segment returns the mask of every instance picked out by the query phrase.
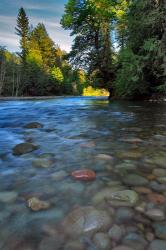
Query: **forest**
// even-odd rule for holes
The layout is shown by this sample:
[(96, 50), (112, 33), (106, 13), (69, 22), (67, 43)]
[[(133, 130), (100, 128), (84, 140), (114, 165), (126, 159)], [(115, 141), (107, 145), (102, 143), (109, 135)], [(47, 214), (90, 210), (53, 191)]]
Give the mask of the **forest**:
[(60, 22), (63, 28), (70, 31), (73, 38), (72, 50), (68, 53), (62, 50), (50, 37), (43, 23), (39, 23), (34, 27), (22, 6), (19, 10), (17, 18), (17, 25), (15, 29), (20, 41), (20, 53), (11, 53), (4, 47), (0, 46), (0, 96), (39, 96), (62, 95), (109, 95), (114, 98), (142, 98), (156, 94), (164, 95), (166, 91), (166, 5), (165, 0), (68, 0), (62, 17)]

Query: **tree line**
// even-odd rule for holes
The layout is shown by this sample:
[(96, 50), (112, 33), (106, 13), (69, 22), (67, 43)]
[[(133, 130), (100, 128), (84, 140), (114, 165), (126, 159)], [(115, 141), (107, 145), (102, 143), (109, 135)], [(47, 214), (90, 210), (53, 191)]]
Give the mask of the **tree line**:
[(48, 34), (44, 24), (40, 23), (35, 27), (30, 26), (29, 20), (23, 8), (20, 9), (18, 14), (16, 32), (20, 39), (20, 53), (12, 54), (4, 48), (0, 46), (0, 95), (10, 95), (14, 96), (27, 95), (50, 95), (73, 94), (78, 95), (85, 94), (105, 94), (104, 89), (110, 93), (110, 96), (126, 98), (137, 98), (149, 96), (155, 93), (166, 94), (166, 7), (165, 0), (68, 0), (64, 13), (61, 19), (61, 24), (64, 29), (69, 30), (74, 38), (71, 51), (67, 53), (61, 50), (59, 46), (55, 44)]
[(20, 53), (11, 53), (3, 47), (0, 47), (0, 95), (7, 96), (28, 96), (59, 95), (63, 94), (68, 95), (81, 95), (86, 84), (86, 72), (80, 69), (73, 69), (67, 59), (67, 53), (61, 50), (59, 46), (55, 44), (48, 34), (44, 24), (40, 23), (35, 27), (31, 26), (28, 18), (24, 9), (20, 8), (17, 19), (16, 33), (20, 39)]

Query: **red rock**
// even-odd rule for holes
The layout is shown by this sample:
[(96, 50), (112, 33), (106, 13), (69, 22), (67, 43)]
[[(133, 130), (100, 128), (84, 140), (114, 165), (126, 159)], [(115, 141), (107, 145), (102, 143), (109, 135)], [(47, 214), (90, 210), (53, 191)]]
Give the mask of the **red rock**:
[(71, 173), (71, 176), (77, 180), (84, 181), (92, 181), (96, 179), (96, 175), (94, 171), (86, 169), (81, 169), (83, 170), (77, 170)]
[(150, 201), (155, 204), (166, 204), (166, 197), (163, 195), (156, 193), (150, 193), (152, 194), (148, 194), (148, 196), (147, 196)]

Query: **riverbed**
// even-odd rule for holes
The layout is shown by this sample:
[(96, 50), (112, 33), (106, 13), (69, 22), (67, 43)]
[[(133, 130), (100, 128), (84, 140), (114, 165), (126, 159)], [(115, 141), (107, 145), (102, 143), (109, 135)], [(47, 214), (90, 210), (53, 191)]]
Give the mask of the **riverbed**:
[[(166, 244), (166, 104), (160, 103), (117, 101), (108, 102), (107, 98), (75, 97), (65, 97), (43, 100), (26, 100), (0, 101), (0, 250), (54, 250), (59, 249), (74, 250), (166, 250)], [(97, 178), (88, 181), (75, 179), (71, 174), (75, 171), (84, 169), (93, 171)], [(27, 145), (33, 149), (27, 151)], [(21, 149), (18, 150), (18, 145), (23, 145)]]

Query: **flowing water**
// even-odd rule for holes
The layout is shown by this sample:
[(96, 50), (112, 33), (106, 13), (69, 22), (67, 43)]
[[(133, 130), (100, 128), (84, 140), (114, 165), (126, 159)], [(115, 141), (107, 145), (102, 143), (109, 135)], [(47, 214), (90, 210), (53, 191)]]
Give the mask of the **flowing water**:
[[(125, 249), (142, 250), (166, 250), (166, 223), (165, 219), (166, 203), (166, 105), (140, 102), (113, 101), (109, 103), (106, 98), (94, 98), (75, 97), (71, 98), (59, 98), (46, 100), (0, 101), (0, 250), (54, 250), (58, 249), (73, 250), (113, 249), (120, 245), (131, 247)], [(88, 168), (96, 173), (96, 180), (87, 182), (74, 180), (71, 176), (72, 171)], [(36, 150), (29, 153), (18, 155), (13, 155), (13, 148), (24, 141), (39, 146)], [(48, 207), (34, 211), (28, 202), (33, 197), (38, 198), (37, 202), (44, 201)], [(100, 215), (102, 210), (112, 219), (106, 227)], [(24, 126), (32, 122), (40, 122), (43, 127), (29, 129)], [(88, 216), (87, 229), (85, 225), (79, 224), (82, 217)], [(99, 216), (94, 215), (95, 208), (99, 210)], [(90, 208), (92, 218), (86, 214)], [(74, 222), (68, 218), (73, 210), (72, 218)], [(102, 221), (95, 224), (94, 219)], [(130, 190), (134, 191), (130, 198)]]

